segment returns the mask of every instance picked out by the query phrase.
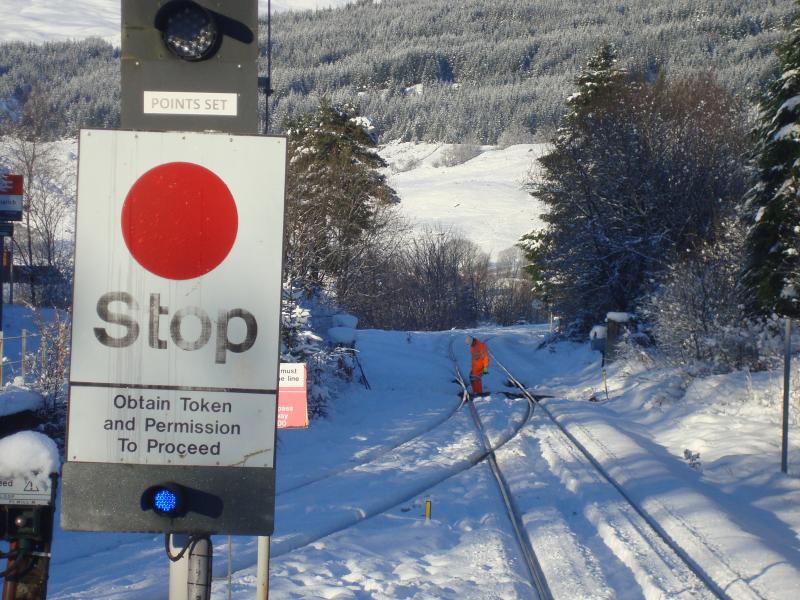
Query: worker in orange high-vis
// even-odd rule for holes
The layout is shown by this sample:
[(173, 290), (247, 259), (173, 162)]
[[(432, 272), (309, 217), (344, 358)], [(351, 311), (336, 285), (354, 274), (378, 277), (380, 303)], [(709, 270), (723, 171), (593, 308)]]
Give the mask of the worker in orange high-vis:
[(474, 337), (467, 335), (466, 342), (470, 348), (472, 358), (471, 363), (470, 382), (474, 395), (483, 395), (482, 375), (488, 374), (489, 358), (488, 348), (485, 343)]

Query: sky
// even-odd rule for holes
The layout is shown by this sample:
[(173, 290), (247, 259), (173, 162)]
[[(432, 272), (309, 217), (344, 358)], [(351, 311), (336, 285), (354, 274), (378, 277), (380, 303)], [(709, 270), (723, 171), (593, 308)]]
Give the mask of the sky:
[[(118, 45), (120, 34), (120, 0), (1, 0), (0, 5), (0, 42), (17, 41), (40, 43), (68, 39), (80, 39), (92, 36), (100, 37)], [(274, 11), (315, 9), (341, 6), (353, 0), (273, 0), (272, 7)], [(267, 12), (267, 0), (259, 0), (259, 8), (261, 12)]]

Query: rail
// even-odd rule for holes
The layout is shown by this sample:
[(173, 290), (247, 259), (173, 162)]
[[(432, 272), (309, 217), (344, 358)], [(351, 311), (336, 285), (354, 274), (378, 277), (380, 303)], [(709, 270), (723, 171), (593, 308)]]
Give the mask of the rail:
[(622, 486), (616, 481), (575, 437), (559, 422), (545, 405), (536, 401), (535, 397), (497, 358), (490, 350), (490, 355), (495, 364), (505, 373), (511, 383), (521, 391), (528, 401), (537, 403), (546, 416), (561, 432), (569, 441), (588, 461), (603, 479), (613, 486), (623, 499), (644, 521), (659, 539), (664, 542), (697, 578), (720, 600), (730, 600), (730, 596), (707, 574), (697, 562), (693, 560), (681, 546), (677, 544), (661, 526), (629, 496)]
[[(531, 582), (535, 588), (541, 600), (552, 600), (553, 596), (540, 562), (525, 530), (522, 518), (513, 498), (510, 488), (496, 460), (495, 451), (489, 440), (482, 422), (473, 402), (469, 402), (469, 393), (463, 375), (460, 370), (450, 341), (450, 357), (454, 362), (457, 381), (463, 389), (464, 398), (470, 409), (470, 413), (480, 435), (484, 448), (487, 463), (490, 467), (504, 504), (507, 513), (511, 522), (515, 537), (522, 554)], [(526, 395), (528, 407), (525, 417), (517, 430), (518, 433), (532, 418), (537, 402), (531, 395)]]

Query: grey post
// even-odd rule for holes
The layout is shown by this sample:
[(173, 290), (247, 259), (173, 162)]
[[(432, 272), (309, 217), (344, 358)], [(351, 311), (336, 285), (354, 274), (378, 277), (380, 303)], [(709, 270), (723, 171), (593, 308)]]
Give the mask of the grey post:
[(26, 367), (27, 345), (27, 333), (28, 333), (26, 329), (22, 329), (21, 334), (21, 351), (20, 355), (21, 369), (21, 376), (24, 382), (26, 376)]
[(792, 326), (790, 318), (786, 318), (785, 325), (785, 350), (784, 373), (783, 415), (782, 424), (782, 441), (781, 464), (781, 469), (783, 473), (788, 473), (788, 436), (789, 414), (790, 387), (791, 367), (791, 332)]
[(209, 536), (197, 538), (191, 545), (188, 552), (188, 571), (187, 588), (188, 600), (209, 600), (211, 592), (213, 550)]

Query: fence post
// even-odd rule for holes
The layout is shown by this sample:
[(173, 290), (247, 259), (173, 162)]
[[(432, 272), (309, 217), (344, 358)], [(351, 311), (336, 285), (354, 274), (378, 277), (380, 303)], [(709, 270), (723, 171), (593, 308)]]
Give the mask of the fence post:
[(26, 376), (26, 368), (27, 346), (27, 333), (28, 333), (26, 329), (22, 329), (21, 336), (21, 357), (20, 355), (21, 363), (21, 376), (24, 383)]

